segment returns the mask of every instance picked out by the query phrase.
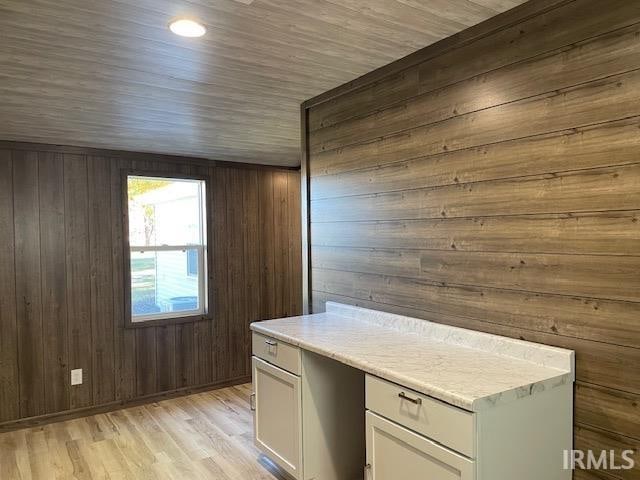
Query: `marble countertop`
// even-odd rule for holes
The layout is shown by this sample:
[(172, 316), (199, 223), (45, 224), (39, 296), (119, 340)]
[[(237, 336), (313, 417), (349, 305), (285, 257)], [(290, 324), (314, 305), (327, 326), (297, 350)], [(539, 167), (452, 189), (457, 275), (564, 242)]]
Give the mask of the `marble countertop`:
[(334, 303), (327, 302), (327, 312), (323, 313), (251, 323), (252, 330), (316, 353), (326, 356), (374, 375), (467, 410), (476, 412), (507, 402), (528, 396), (574, 381), (574, 355), (572, 351), (444, 325), (417, 319)]

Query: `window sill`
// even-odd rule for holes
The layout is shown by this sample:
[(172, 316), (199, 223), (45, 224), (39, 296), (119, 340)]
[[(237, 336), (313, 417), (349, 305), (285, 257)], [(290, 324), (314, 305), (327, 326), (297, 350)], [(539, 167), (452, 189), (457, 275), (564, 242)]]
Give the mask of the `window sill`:
[(181, 317), (158, 319), (136, 322), (132, 322), (130, 318), (127, 318), (125, 322), (125, 328), (130, 329), (134, 329), (150, 327), (165, 326), (179, 324), (192, 323), (214, 319), (211, 314), (206, 314), (204, 315), (200, 314), (198, 315), (193, 315)]

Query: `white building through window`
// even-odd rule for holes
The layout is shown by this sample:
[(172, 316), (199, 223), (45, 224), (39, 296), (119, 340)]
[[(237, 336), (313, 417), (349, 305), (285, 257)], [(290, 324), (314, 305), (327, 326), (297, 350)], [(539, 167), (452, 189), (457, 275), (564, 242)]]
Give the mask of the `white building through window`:
[(130, 253), (130, 279), (131, 323), (164, 319), (178, 319), (195, 316), (201, 316), (207, 313), (207, 267), (205, 182), (201, 180), (130, 175), (127, 179), (128, 213), (128, 226)]

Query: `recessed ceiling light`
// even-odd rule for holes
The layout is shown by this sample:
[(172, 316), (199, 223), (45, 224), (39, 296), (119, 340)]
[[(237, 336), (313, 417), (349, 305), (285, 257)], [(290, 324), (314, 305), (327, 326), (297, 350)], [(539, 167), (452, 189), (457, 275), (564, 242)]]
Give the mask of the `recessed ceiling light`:
[(201, 37), (206, 33), (206, 29), (204, 25), (194, 20), (189, 19), (185, 18), (180, 18), (172, 21), (169, 25), (170, 30), (174, 33), (180, 36), (189, 37)]

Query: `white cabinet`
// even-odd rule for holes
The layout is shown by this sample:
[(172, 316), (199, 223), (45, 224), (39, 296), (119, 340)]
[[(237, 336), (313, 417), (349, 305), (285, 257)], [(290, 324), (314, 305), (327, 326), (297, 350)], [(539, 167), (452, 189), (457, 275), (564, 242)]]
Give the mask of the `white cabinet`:
[(254, 424), (255, 443), (270, 459), (295, 480), (361, 480), (365, 461), (364, 454), (364, 373), (325, 357), (298, 348), (270, 337), (253, 333)]
[(418, 479), (433, 480), (471, 480), (475, 479), (474, 468), (474, 462), (461, 455), (455, 453), (424, 437), (368, 411), (366, 415), (366, 430), (367, 480), (414, 480)]
[(253, 382), (255, 398), (254, 409), (255, 441), (257, 446), (282, 468), (295, 479), (301, 479), (302, 453), (301, 403), (301, 378), (253, 356)]
[(366, 381), (366, 446), (369, 480), (541, 480), (571, 480), (571, 471), (562, 469), (562, 452), (571, 448), (572, 432), (572, 387), (570, 383), (485, 410), (473, 413), (439, 401), (404, 387), (367, 374)]
[(366, 480), (570, 480), (572, 471), (562, 469), (562, 453), (572, 448), (573, 383), (566, 381), (510, 401), (504, 401), (472, 411), (461, 408), (389, 380), (373, 375), (351, 365), (264, 334), (253, 333), (253, 362), (255, 443), (261, 451), (294, 480), (363, 480), (363, 467)]

